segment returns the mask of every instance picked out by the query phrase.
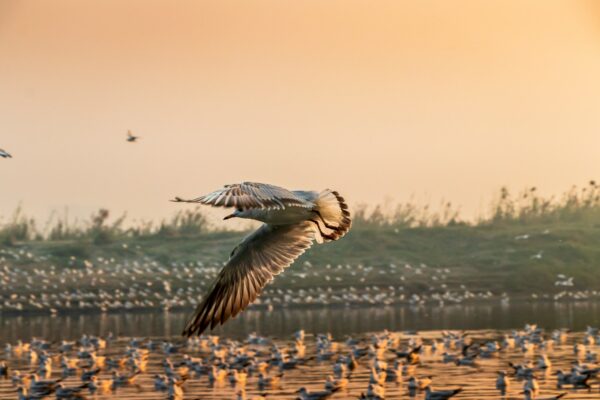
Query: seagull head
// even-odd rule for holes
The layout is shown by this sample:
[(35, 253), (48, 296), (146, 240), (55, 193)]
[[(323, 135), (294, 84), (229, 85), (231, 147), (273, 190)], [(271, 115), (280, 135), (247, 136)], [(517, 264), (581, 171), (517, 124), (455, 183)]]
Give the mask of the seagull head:
[(236, 209), (234, 212), (228, 215), (223, 218), (225, 220), (227, 220), (231, 218), (240, 217), (242, 216), (243, 210), (241, 209)]

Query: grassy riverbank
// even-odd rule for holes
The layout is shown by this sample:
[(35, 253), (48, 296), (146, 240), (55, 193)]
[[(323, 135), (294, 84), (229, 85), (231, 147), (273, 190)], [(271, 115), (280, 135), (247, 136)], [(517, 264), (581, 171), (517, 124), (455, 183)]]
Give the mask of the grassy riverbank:
[[(495, 293), (526, 294), (530, 292), (556, 292), (564, 288), (559, 282), (567, 282), (572, 277), (573, 286), (568, 286), (569, 290), (600, 290), (600, 190), (594, 182), (583, 188), (574, 188), (558, 199), (544, 199), (537, 196), (533, 187), (513, 197), (504, 189), (493, 205), (489, 216), (473, 222), (461, 222), (459, 214), (448, 203), (437, 212), (409, 205), (402, 205), (392, 210), (356, 208), (354, 228), (344, 240), (312, 248), (301, 260), (310, 262), (316, 268), (326, 269), (326, 265), (373, 266), (375, 270), (397, 265), (399, 276), (407, 277), (414, 292), (430, 291), (434, 274), (425, 271), (449, 269), (447, 284), (457, 289), (462, 283), (472, 290), (490, 290)], [(85, 223), (73, 226), (59, 219), (42, 233), (36, 228), (38, 224), (17, 213), (0, 228), (0, 249), (4, 254), (5, 263), (23, 268), (45, 268), (51, 265), (58, 267), (69, 265), (73, 257), (79, 260), (113, 259), (120, 260), (151, 260), (163, 265), (201, 261), (208, 264), (224, 261), (233, 247), (247, 233), (212, 229), (200, 211), (186, 211), (158, 225), (147, 224), (125, 229), (122, 217), (111, 222), (107, 211), (101, 210)], [(363, 281), (350, 274), (352, 267), (337, 271), (345, 276), (341, 285), (361, 286), (371, 284), (385, 284), (389, 282), (389, 274), (376, 274)], [(296, 287), (313, 284), (310, 278), (299, 282), (284, 278), (277, 285)], [(8, 256), (19, 252), (35, 254), (35, 263), (32, 258)], [(428, 267), (418, 268), (422, 263)]]

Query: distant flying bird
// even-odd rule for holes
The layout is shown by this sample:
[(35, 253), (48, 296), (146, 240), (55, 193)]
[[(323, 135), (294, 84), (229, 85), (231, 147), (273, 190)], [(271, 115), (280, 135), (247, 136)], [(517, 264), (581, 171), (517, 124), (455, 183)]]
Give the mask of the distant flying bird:
[(125, 139), (129, 142), (136, 142), (139, 138), (139, 136), (134, 136), (131, 131), (132, 130), (128, 130), (127, 133), (127, 139)]
[(0, 149), (0, 157), (5, 158), (12, 158), (12, 155), (6, 151), (2, 149)]
[(248, 236), (234, 248), (228, 262), (218, 275), (209, 292), (198, 306), (186, 325), (182, 335), (190, 336), (194, 334), (200, 335), (209, 325), (211, 329), (236, 315), (257, 298), (265, 286), (311, 246), (314, 239), (319, 243), (337, 240), (346, 234), (351, 226), (351, 220), (347, 205), (338, 192), (327, 189), (321, 192), (311, 191), (292, 191), (268, 184), (246, 182), (239, 184), (227, 185), (212, 193), (188, 201), (177, 197), (173, 201), (205, 204), (217, 207), (234, 207), (235, 211), (223, 219), (229, 219), (234, 217), (258, 220), (264, 223), (260, 228)]

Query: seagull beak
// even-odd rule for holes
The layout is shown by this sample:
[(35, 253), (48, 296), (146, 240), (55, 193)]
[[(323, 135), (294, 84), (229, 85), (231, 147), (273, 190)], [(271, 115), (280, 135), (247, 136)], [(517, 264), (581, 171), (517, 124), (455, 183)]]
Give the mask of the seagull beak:
[(228, 215), (223, 218), (223, 220), (227, 220), (231, 218), (234, 218), (236, 216), (235, 213), (231, 213), (233, 214)]

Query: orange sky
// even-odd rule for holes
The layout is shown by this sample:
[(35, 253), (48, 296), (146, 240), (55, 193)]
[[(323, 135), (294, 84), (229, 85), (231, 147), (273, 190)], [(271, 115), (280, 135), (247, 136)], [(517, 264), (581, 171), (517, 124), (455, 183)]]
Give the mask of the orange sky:
[[(415, 199), (436, 204), (444, 197), (460, 205), (470, 217), (486, 210), (488, 201), (502, 184), (517, 189), (532, 184), (551, 194), (600, 176), (600, 7), (594, 0), (444, 1), (269, 0), (207, 1), (95, 0), (0, 1), (0, 147), (13, 153), (13, 160), (0, 160), (0, 215), (9, 213), (21, 202), (32, 215), (43, 216), (68, 206), (73, 215), (86, 215), (100, 207), (144, 218), (163, 218), (182, 206), (167, 202), (175, 195), (196, 196), (230, 182), (249, 180), (269, 182), (292, 188), (320, 189), (326, 187), (338, 188), (352, 203)], [(138, 145), (124, 142), (127, 128), (143, 137)]]

